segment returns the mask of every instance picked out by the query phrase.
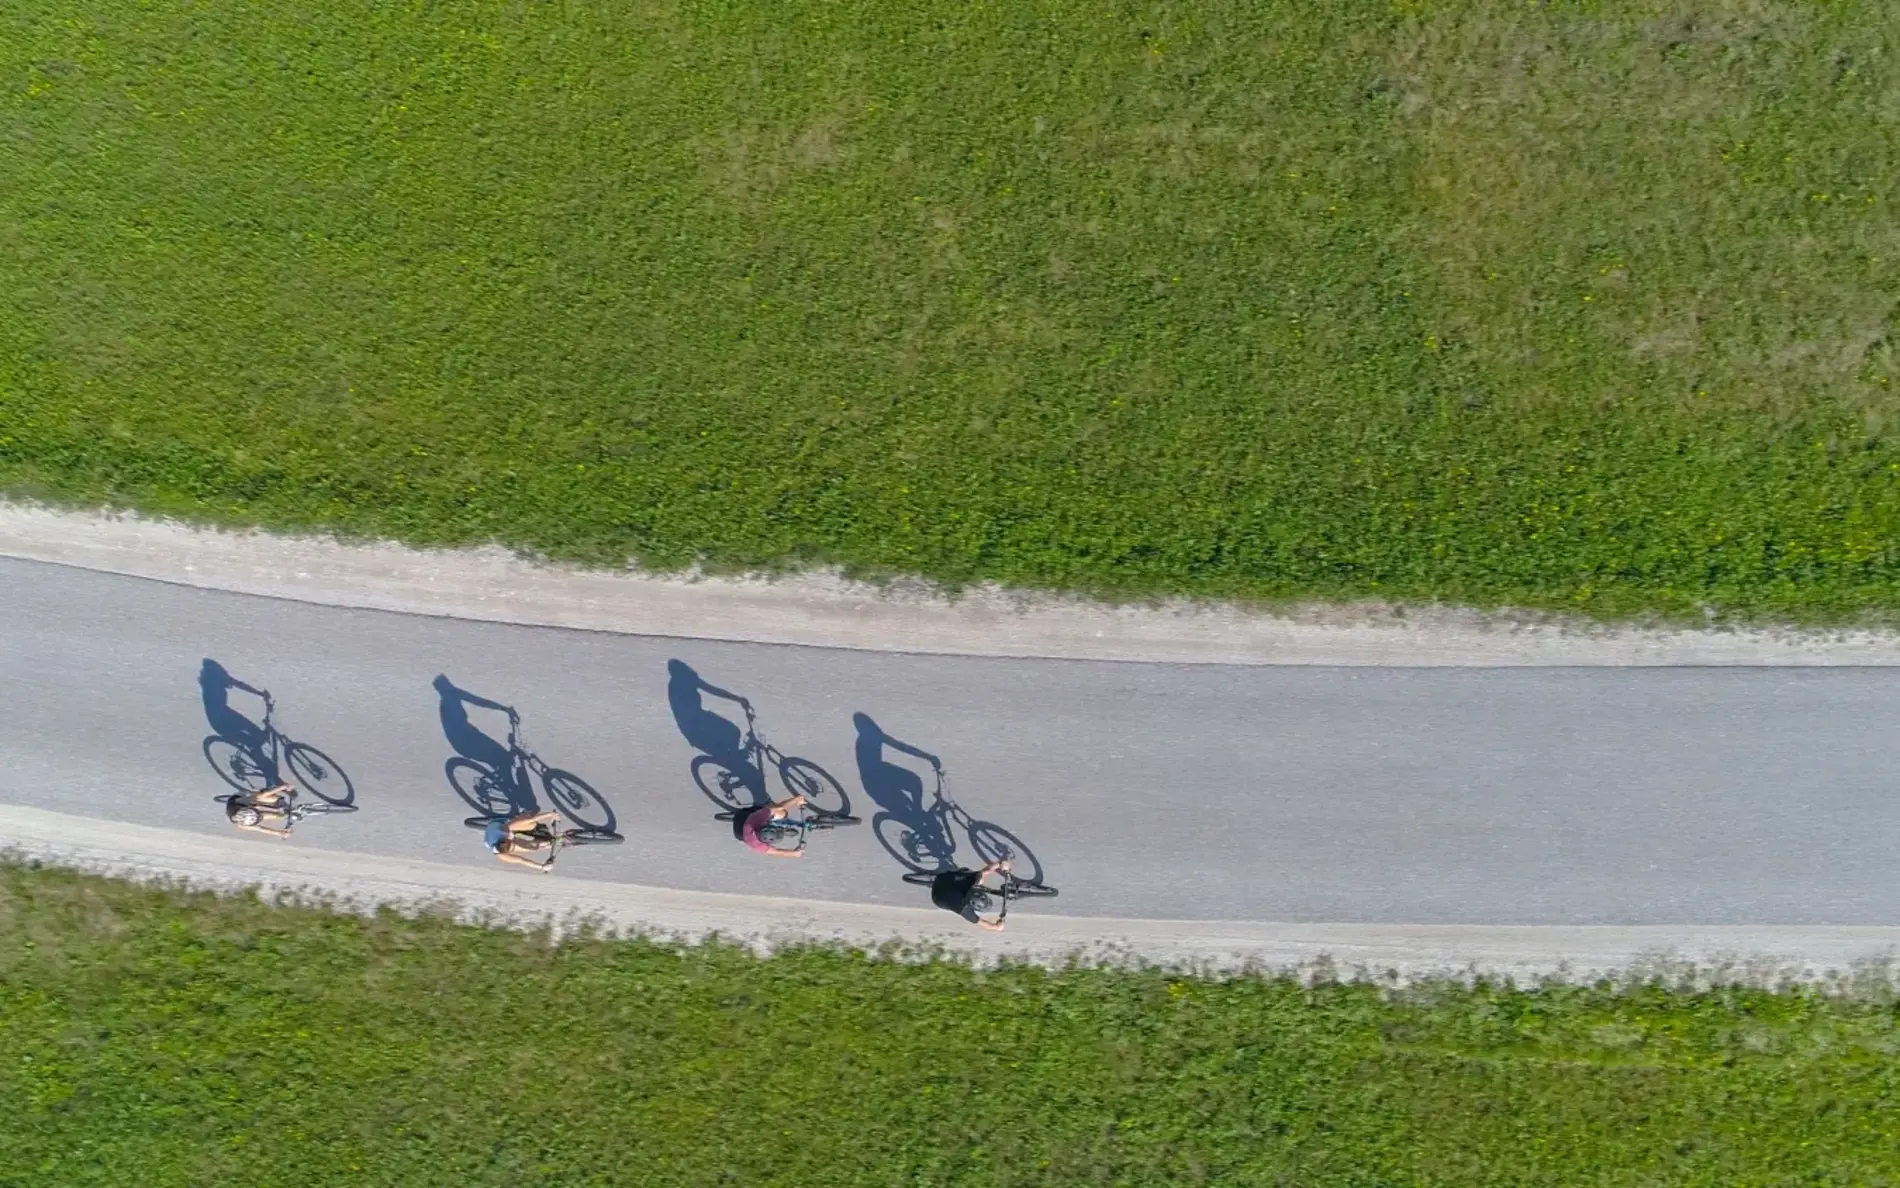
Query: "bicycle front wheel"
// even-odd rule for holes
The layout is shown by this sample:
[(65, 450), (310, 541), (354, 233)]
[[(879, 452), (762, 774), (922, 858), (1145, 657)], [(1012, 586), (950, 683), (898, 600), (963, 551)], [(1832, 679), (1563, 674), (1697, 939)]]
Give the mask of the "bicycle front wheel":
[(804, 796), (808, 806), (816, 813), (827, 816), (843, 816), (849, 813), (849, 800), (839, 782), (821, 767), (806, 759), (793, 757), (781, 760), (777, 768), (782, 783), (790, 795)]
[(601, 830), (575, 830), (567, 832), (564, 839), (566, 844), (575, 846), (590, 845), (612, 845), (624, 842), (624, 836), (616, 832)]

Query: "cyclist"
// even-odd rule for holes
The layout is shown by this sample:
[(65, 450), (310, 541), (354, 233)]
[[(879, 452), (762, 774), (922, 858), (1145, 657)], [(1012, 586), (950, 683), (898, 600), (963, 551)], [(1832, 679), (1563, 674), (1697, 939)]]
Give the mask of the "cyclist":
[[(544, 834), (537, 836), (536, 830), (558, 821), (559, 813), (554, 811), (520, 813), (512, 817), (491, 819), (486, 825), (484, 836), (486, 846), (502, 862), (524, 866), (542, 873), (550, 873), (553, 864), (551, 839)], [(551, 852), (546, 860), (531, 859), (523, 855), (537, 853), (545, 849)]]
[(995, 891), (981, 886), (981, 879), (993, 873), (1007, 874), (1010, 868), (1007, 860), (988, 863), (978, 871), (955, 869), (938, 873), (931, 886), (932, 903), (939, 907), (957, 914), (987, 930), (1000, 931), (1005, 928), (1000, 906), (995, 919), (984, 919), (974, 906), (980, 894), (994, 903), (1001, 903), (1000, 889)]
[(782, 819), (788, 815), (791, 809), (803, 806), (808, 802), (802, 793), (774, 803), (736, 812), (733, 817), (734, 835), (751, 849), (768, 856), (790, 858), (802, 858), (802, 850), (785, 850), (773, 846), (759, 837), (759, 830), (769, 822)]
[[(262, 791), (232, 795), (225, 798), (225, 810), (229, 821), (238, 829), (263, 833), (286, 840), (291, 833), (289, 813), (294, 791), (289, 784), (280, 784)], [(281, 822), (280, 826), (268, 822)]]

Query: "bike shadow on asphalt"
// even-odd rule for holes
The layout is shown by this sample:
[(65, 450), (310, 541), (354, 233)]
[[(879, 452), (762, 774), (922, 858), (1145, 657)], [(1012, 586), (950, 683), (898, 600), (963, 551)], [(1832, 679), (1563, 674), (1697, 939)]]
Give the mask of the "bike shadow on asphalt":
[[(275, 723), (275, 704), (268, 690), (237, 678), (220, 661), (208, 657), (203, 659), (198, 679), (203, 709), (212, 732), (200, 745), (206, 761), (225, 783), (241, 794), (256, 793), (288, 782), (301, 793), (338, 807), (353, 806), (356, 792), (352, 780), (336, 762), (312, 745), (287, 737)], [(256, 719), (232, 703), (234, 695), (246, 699), (262, 711)]]
[[(687, 662), (676, 658), (668, 660), (668, 703), (680, 734), (698, 752), (689, 765), (694, 784), (717, 807), (716, 818), (728, 822), (737, 837), (750, 810), (773, 803), (766, 772), (768, 764), (777, 774), (787, 796), (799, 791), (820, 812), (849, 813), (849, 803), (839, 782), (812, 760), (783, 754), (761, 738), (748, 699), (709, 682)], [(729, 703), (736, 710), (744, 725), (709, 705), (709, 698)]]
[[(444, 674), (432, 681), (439, 699), (439, 713), (444, 736), (455, 754), (443, 766), (450, 787), (481, 818), (504, 818), (543, 811), (543, 793), (549, 805), (581, 829), (614, 833), (618, 818), (601, 793), (573, 773), (551, 766), (521, 740), (519, 716), (514, 707), (458, 687)], [(470, 715), (471, 708), (498, 713), (507, 727), (503, 742), (476, 725)]]
[[(993, 861), (1008, 860), (1016, 877), (1031, 884), (1044, 881), (1041, 862), (1021, 839), (994, 822), (976, 819), (949, 795), (942, 763), (936, 755), (889, 735), (865, 712), (853, 714), (860, 783), (878, 810), (872, 820), (873, 830), (884, 850), (910, 873), (977, 868)], [(893, 761), (892, 752), (929, 765), (930, 779), (909, 764)]]

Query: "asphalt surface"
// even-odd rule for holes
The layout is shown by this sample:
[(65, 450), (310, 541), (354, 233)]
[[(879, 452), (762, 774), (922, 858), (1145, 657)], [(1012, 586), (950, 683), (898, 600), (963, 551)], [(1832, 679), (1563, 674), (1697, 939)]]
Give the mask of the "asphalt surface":
[[(563, 874), (633, 883), (886, 904), (922, 902), (873, 827), (881, 811), (929, 831), (905, 795), (934, 787), (929, 767), (890, 740), (942, 757), (960, 810), (1023, 841), (1062, 896), (1036, 909), (1084, 916), (1414, 924), (1900, 924), (1894, 841), (1900, 834), (1900, 670), (1889, 668), (1382, 668), (1240, 667), (922, 656), (600, 634), (350, 610), (206, 591), (25, 561), (0, 560), (0, 800), (157, 826), (228, 834), (204, 740), (262, 717), (261, 701), (227, 688), (228, 711), (207, 712), (205, 661), (276, 696), (277, 725), (348, 772), (359, 812), (304, 821), (290, 844), (490, 866), (444, 769), (450, 759), (506, 738), (506, 715), (462, 700), (467, 726), (444, 714), (436, 681), (518, 709), (534, 753), (596, 789), (628, 843), (564, 853)], [(749, 697), (769, 741), (832, 772), (867, 823), (816, 837), (801, 861), (768, 860), (743, 848), (690, 777), (696, 739), (717, 743), (717, 714), (740, 715), (694, 680)], [(953, 821), (955, 857), (969, 861), (973, 845)]]

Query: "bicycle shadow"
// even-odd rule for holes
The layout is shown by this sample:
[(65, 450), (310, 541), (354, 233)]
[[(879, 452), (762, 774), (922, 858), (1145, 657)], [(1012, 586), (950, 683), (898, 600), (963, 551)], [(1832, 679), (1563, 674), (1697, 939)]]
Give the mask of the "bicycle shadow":
[[(504, 818), (543, 811), (536, 783), (555, 809), (581, 829), (613, 833), (618, 819), (610, 804), (593, 787), (570, 772), (550, 766), (520, 740), (520, 716), (513, 707), (457, 687), (446, 675), (438, 675), (432, 683), (439, 697), (439, 713), (444, 736), (455, 754), (444, 763), (444, 774), (456, 794), (482, 818)], [(502, 713), (508, 724), (506, 741), (497, 740), (474, 723), (470, 716), (471, 707)]]
[[(355, 787), (340, 765), (315, 747), (288, 737), (274, 724), (275, 704), (268, 690), (241, 681), (219, 662), (207, 656), (202, 662), (198, 680), (203, 708), (212, 732), (200, 745), (207, 762), (225, 783), (241, 794), (254, 794), (287, 782), (303, 793), (337, 807), (354, 805)], [(259, 702), (264, 711), (261, 722), (253, 719), (230, 702), (234, 693), (248, 694)]]
[[(768, 766), (777, 776), (786, 796), (801, 795), (814, 812), (834, 817), (849, 815), (850, 802), (838, 780), (814, 761), (783, 753), (761, 737), (753, 708), (747, 698), (709, 683), (684, 660), (668, 660), (668, 702), (683, 738), (699, 752), (690, 763), (693, 782), (719, 809), (716, 819), (730, 823), (735, 836), (743, 838), (743, 823), (753, 810), (773, 803), (766, 776)], [(728, 700), (739, 708), (744, 720), (744, 727), (706, 706), (707, 695)]]
[[(994, 861), (1009, 860), (1013, 873), (1024, 882), (1041, 884), (1044, 870), (1032, 850), (1017, 836), (993, 822), (976, 819), (949, 795), (941, 761), (933, 754), (889, 735), (865, 712), (853, 714), (860, 783), (878, 810), (871, 823), (882, 847), (909, 872), (923, 873), (977, 867)], [(886, 757), (892, 751), (930, 764), (933, 778), (928, 789), (924, 776), (914, 768)], [(960, 839), (968, 848), (961, 852)]]

